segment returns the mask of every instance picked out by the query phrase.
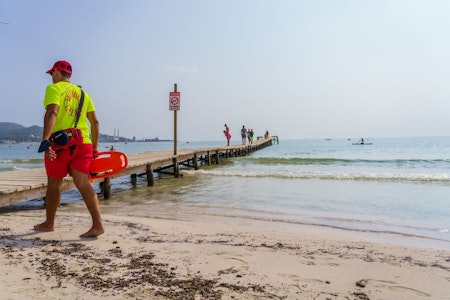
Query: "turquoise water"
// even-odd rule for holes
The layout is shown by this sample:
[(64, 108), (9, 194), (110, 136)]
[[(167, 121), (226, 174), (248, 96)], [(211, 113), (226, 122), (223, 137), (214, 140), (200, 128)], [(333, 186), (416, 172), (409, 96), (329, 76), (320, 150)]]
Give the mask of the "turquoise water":
[[(224, 161), (220, 166), (202, 166), (198, 171), (185, 169), (182, 178), (161, 177), (152, 188), (146, 187), (146, 178), (140, 178), (136, 187), (132, 187), (127, 177), (113, 179), (113, 198), (102, 202), (103, 209), (130, 214), (147, 215), (183, 213), (200, 218), (206, 215), (212, 217), (223, 217), (250, 222), (269, 221), (276, 226), (286, 226), (292, 228), (316, 227), (331, 232), (338, 231), (388, 241), (404, 241), (450, 249), (450, 137), (424, 137), (420, 138), (379, 138), (365, 139), (373, 145), (351, 145), (358, 140), (341, 139), (327, 140), (316, 139), (306, 140), (285, 140), (247, 156)], [(0, 145), (0, 170), (36, 167), (42, 167), (41, 155), (36, 153), (37, 145), (27, 149), (27, 145)], [(173, 144), (169, 142), (156, 143), (142, 143), (114, 144), (115, 149), (129, 154), (162, 149), (173, 149)], [(223, 145), (223, 141), (179, 143), (177, 149), (206, 147)], [(67, 203), (80, 203), (77, 191), (66, 193), (63, 201)], [(39, 206), (42, 200), (35, 200), (20, 205)], [(110, 145), (101, 145), (105, 150)]]

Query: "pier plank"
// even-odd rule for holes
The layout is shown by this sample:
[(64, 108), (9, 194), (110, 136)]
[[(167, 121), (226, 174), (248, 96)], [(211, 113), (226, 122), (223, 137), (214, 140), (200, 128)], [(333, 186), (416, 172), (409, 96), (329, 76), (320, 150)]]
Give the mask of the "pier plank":
[[(227, 158), (247, 154), (271, 145), (273, 140), (269, 138), (257, 140), (252, 145), (236, 145), (196, 149), (182, 149), (177, 151), (176, 157), (172, 151), (154, 151), (130, 155), (128, 157), (128, 165), (126, 169), (108, 179), (139, 174), (151, 174), (160, 170), (173, 167), (175, 160), (178, 165), (189, 165), (189, 161), (196, 160), (195, 165), (201, 157), (207, 158), (210, 164), (210, 156), (223, 156)], [(10, 205), (15, 203), (44, 197), (46, 192), (47, 178), (45, 168), (35, 168), (3, 172), (0, 172), (0, 206)], [(70, 190), (75, 188), (72, 178), (68, 176), (63, 179), (62, 191)], [(96, 179), (92, 183), (105, 181), (105, 179)], [(149, 179), (149, 185), (153, 181)], [(148, 171), (151, 167), (151, 172)]]

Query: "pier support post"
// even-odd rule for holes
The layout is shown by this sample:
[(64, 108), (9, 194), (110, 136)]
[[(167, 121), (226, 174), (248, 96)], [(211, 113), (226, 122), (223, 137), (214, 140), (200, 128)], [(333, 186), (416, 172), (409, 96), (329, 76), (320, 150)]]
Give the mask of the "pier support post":
[(104, 199), (110, 199), (111, 195), (111, 179), (110, 177), (106, 177), (103, 182), (103, 193)]
[(175, 157), (173, 159), (173, 169), (175, 178), (176, 178), (180, 177), (179, 168), (178, 159), (179, 158)]
[(219, 151), (216, 151), (215, 158), (215, 163), (218, 164), (220, 163), (220, 156)]
[(197, 153), (194, 153), (193, 161), (193, 165), (195, 170), (198, 170), (198, 160)]
[(211, 166), (211, 158), (210, 151), (207, 151), (207, 162), (208, 166)]
[(147, 185), (149, 186), (153, 186), (154, 184), (154, 176), (153, 169), (151, 164), (147, 164), (146, 171), (147, 181)]
[(137, 174), (131, 174), (130, 178), (132, 186), (136, 186), (137, 182)]

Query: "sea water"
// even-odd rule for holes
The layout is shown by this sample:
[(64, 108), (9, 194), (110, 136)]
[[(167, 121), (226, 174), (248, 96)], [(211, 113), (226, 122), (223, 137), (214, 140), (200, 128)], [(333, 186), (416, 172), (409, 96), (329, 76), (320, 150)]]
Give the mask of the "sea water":
[[(293, 229), (317, 228), (329, 232), (347, 233), (389, 242), (412, 243), (450, 249), (450, 137), (405, 138), (372, 138), (365, 141), (371, 145), (354, 145), (358, 140), (342, 139), (312, 139), (284, 140), (245, 156), (221, 161), (221, 165), (201, 166), (199, 170), (184, 168), (180, 179), (165, 175), (158, 175), (154, 187), (147, 187), (145, 176), (139, 178), (137, 185), (133, 186), (127, 176), (112, 180), (112, 199), (101, 201), (102, 209), (116, 213), (155, 217), (174, 215), (195, 218), (226, 218), (234, 222), (261, 223)], [(10, 145), (0, 145), (0, 170), (10, 170), (24, 168), (43, 167), (42, 155), (36, 153), (37, 145), (14, 144)], [(173, 142), (136, 143), (113, 143), (115, 149), (130, 154), (156, 150), (173, 150)], [(178, 142), (178, 149), (223, 146), (223, 141), (198, 142)], [(76, 190), (64, 193), (63, 204), (83, 204)], [(11, 209), (42, 208), (42, 199), (16, 204)], [(100, 144), (101, 149), (107, 150), (110, 145)]]

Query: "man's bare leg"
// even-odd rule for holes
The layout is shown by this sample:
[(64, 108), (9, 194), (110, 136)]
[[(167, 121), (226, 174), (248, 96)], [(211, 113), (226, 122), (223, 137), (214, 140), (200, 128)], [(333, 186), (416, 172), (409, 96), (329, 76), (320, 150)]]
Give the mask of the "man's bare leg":
[(87, 207), (90, 213), (93, 223), (91, 228), (85, 233), (79, 236), (82, 237), (96, 237), (104, 233), (104, 229), (101, 218), (98, 198), (96, 193), (94, 189), (92, 188), (89, 177), (88, 175), (78, 171), (72, 169), (71, 174), (74, 180), (74, 182), (80, 192)]
[(62, 184), (63, 179), (59, 179), (48, 177), (48, 182), (45, 199), (46, 213), (46, 221), (40, 224), (34, 225), (34, 229), (38, 231), (46, 231), (44, 232), (54, 231), (54, 223), (57, 209), (58, 209), (61, 199), (61, 193), (60, 188)]

